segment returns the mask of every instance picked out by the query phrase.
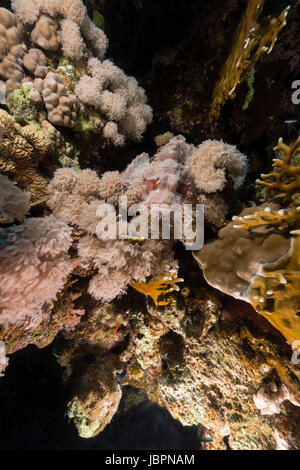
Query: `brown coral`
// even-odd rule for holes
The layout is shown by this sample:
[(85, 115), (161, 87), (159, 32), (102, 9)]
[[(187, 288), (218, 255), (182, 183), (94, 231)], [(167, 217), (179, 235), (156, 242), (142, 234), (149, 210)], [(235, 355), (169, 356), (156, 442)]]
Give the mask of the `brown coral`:
[(43, 89), (42, 94), (48, 113), (48, 120), (52, 123), (59, 126), (69, 127), (71, 128), (75, 126), (77, 118), (77, 114), (79, 109), (79, 104), (75, 95), (67, 94), (65, 87), (59, 75), (49, 72), (46, 77), (43, 83)]
[(55, 51), (59, 49), (60, 43), (60, 39), (58, 29), (58, 25), (54, 19), (47, 15), (41, 15), (31, 33), (31, 37), (33, 42), (45, 50)]
[(24, 55), (23, 59), (24, 67), (33, 75), (38, 78), (45, 78), (48, 72), (48, 62), (47, 58), (41, 50), (37, 49), (31, 49)]
[(14, 14), (4, 8), (0, 8), (0, 77), (7, 81), (7, 93), (18, 87), (21, 83), (24, 77), (24, 72), (22, 66), (19, 61), (24, 56), (24, 50), (22, 47), (23, 32), (24, 32), (22, 24)]
[(4, 129), (2, 139), (0, 145), (0, 168), (1, 172), (6, 174), (31, 196), (31, 205), (39, 203), (46, 199), (47, 187), (46, 179), (39, 175), (36, 169), (38, 161), (47, 154), (50, 146), (50, 141), (44, 133), (36, 127), (32, 125), (23, 127), (16, 122), (6, 111), (0, 109), (0, 126)]

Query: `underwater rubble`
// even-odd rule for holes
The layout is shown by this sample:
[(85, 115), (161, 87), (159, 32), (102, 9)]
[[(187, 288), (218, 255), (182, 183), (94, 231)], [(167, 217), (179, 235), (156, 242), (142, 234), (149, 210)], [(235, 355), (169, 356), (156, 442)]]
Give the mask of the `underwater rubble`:
[[(186, 68), (182, 56), (200, 34), (195, 28), (169, 61), (157, 52), (145, 89), (108, 57), (109, 40), (103, 28), (106, 6), (100, 12), (80, 0), (11, 0), (11, 10), (0, 7), (0, 78), (6, 95), (0, 107), (0, 381), (5, 381), (14, 354), (32, 344), (41, 349), (49, 346), (61, 368), (62, 381), (71, 385), (72, 393), (66, 411), (82, 438), (91, 438), (103, 431), (117, 413), (126, 390), (132, 390), (128, 401), (150, 400), (166, 410), (184, 426), (197, 426), (200, 448), (212, 450), (243, 450), (300, 449), (300, 135), (281, 138), (273, 122), (259, 147), (259, 137), (246, 137), (258, 99), (254, 92), (241, 99), (245, 86), (253, 86), (254, 72), (267, 65), (266, 53), (272, 57), (291, 14), (290, 37), (295, 38), (295, 17), (300, 8), (299, 2), (264, 18), (264, 1), (228, 2), (228, 11), (224, 9), (218, 48), (222, 48), (232, 13), (239, 12), (231, 21), (236, 24), (235, 40), (207, 95), (205, 106), (186, 100), (183, 92), (185, 76), (173, 74), (171, 88), (177, 87), (176, 103), (160, 99), (162, 90), (155, 84), (171, 70), (179, 55), (178, 68)], [(193, 245), (191, 235), (182, 232), (174, 213), (184, 214), (191, 229), (198, 223), (196, 205), (203, 205), (204, 246)], [(172, 212), (168, 237), (159, 225), (157, 237), (152, 239), (150, 214), (153, 205)], [(126, 221), (115, 216), (123, 201), (128, 207), (143, 206), (149, 212), (128, 212)], [(203, 20), (213, 29), (217, 19), (205, 5)], [(116, 237), (102, 239), (98, 231), (107, 225), (112, 225)], [(124, 161), (104, 165), (102, 155), (124, 155)], [(151, 145), (142, 146), (143, 136), (150, 131)], [(272, 162), (270, 144), (277, 141)], [(133, 228), (124, 234), (124, 222)], [(203, 83), (199, 87), (199, 98), (203, 93)], [(143, 11), (143, 0), (136, 9)], [(207, 80), (208, 68), (201, 78)], [(216, 75), (215, 63), (210, 74)]]

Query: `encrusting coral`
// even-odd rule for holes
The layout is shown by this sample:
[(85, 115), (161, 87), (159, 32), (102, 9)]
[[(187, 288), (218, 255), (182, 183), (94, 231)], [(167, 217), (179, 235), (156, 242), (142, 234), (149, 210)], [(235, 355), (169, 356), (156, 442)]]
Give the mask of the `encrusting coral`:
[(74, 397), (68, 406), (68, 414), (69, 418), (73, 418), (78, 430), (80, 436), (86, 438), (92, 437), (102, 431), (111, 420), (118, 408), (122, 395), (122, 390), (115, 374), (120, 370), (120, 364), (116, 355), (111, 354), (106, 356), (95, 364), (91, 365), (84, 375), (81, 378)]

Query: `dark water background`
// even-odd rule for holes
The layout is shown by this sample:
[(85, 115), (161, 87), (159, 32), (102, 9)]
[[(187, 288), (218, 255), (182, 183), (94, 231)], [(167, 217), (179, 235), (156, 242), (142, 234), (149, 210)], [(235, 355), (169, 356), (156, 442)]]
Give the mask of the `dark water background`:
[(79, 437), (75, 426), (66, 415), (67, 404), (70, 398), (71, 388), (67, 385), (63, 385), (61, 378), (62, 369), (56, 362), (50, 347), (40, 350), (32, 345), (12, 355), (4, 378), (0, 378), (0, 449), (50, 449), (63, 450), (67, 449), (100, 450), (199, 450), (196, 427), (184, 427), (177, 421), (173, 420), (169, 413), (158, 406), (147, 401), (124, 413), (122, 403), (118, 412), (111, 422), (101, 434), (91, 439), (84, 439)]

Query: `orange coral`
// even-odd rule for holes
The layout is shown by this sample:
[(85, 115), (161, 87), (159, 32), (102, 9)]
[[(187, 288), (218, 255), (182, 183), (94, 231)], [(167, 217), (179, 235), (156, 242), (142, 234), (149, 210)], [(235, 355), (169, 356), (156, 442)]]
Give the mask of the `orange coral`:
[(264, 52), (271, 53), (278, 35), (281, 30), (286, 24), (286, 18), (288, 13), (289, 7), (284, 10), (277, 19), (269, 17), (267, 19), (267, 24), (262, 25), (258, 23), (259, 18), (263, 8), (264, 0), (249, 0), (246, 11), (238, 29), (237, 35), (232, 49), (222, 69), (220, 78), (213, 93), (213, 97), (208, 121), (212, 122), (219, 118), (221, 108), (228, 99), (234, 98), (236, 88), (245, 78)]
[(290, 233), (294, 236), (292, 241), (291, 248), (288, 254), (276, 262), (262, 265), (260, 269), (250, 284), (249, 293), (249, 299), (253, 307), (280, 331), (291, 344), (299, 342), (298, 350), (300, 347), (300, 244), (300, 230), (296, 230)]
[(241, 229), (247, 229), (249, 230), (254, 227), (263, 226), (270, 226), (277, 227), (279, 231), (283, 231), (292, 226), (300, 222), (300, 207), (293, 208), (285, 210), (284, 209), (278, 210), (272, 210), (271, 206), (263, 209), (253, 214), (247, 215), (243, 217), (235, 216), (231, 219), (239, 224), (234, 226), (234, 228)]
[(140, 282), (134, 281), (129, 284), (138, 291), (146, 295), (151, 296), (154, 301), (156, 306), (161, 306), (170, 305), (173, 301), (172, 296), (168, 295), (174, 291), (180, 291), (179, 287), (176, 285), (180, 282), (183, 282), (183, 279), (177, 277), (177, 272), (173, 270), (169, 272), (171, 273), (160, 275), (162, 276), (153, 277), (150, 281), (146, 282)]
[[(292, 159), (300, 153), (300, 135), (293, 145), (289, 146), (283, 143), (282, 139), (279, 139), (277, 147), (274, 148), (274, 151), (283, 152), (284, 158), (283, 160), (277, 158), (273, 160), (274, 171), (268, 174), (261, 175), (264, 181), (258, 180), (255, 182), (266, 187), (266, 198), (272, 197), (276, 194), (281, 193), (285, 194), (283, 202), (288, 202), (295, 193), (300, 190), (300, 165), (297, 163), (297, 158), (294, 165)], [(271, 179), (271, 182), (267, 181)]]

